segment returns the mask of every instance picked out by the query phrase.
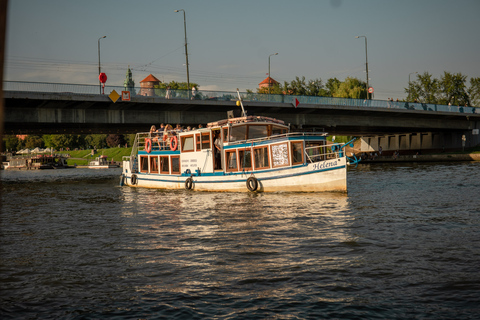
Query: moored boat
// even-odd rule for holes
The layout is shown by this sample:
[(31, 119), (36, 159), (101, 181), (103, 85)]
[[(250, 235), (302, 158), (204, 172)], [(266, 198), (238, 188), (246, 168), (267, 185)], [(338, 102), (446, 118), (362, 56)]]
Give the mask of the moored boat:
[(131, 156), (124, 158), (121, 184), (136, 187), (167, 189), (184, 189), (200, 191), (232, 191), (237, 192), (246, 191), (269, 192), (289, 191), (294, 192), (309, 192), (322, 191), (347, 192), (347, 158), (344, 151), (345, 144), (328, 144), (326, 132), (290, 132), (290, 128), (281, 120), (259, 116), (243, 116), (210, 123), (204, 128), (183, 132), (167, 130), (157, 135), (150, 133), (137, 133)]
[(55, 169), (59, 169), (74, 168), (66, 163), (69, 155), (52, 154), (39, 154), (37, 155), (28, 156), (24, 156), (10, 157), (7, 161), (3, 162), (3, 168), (6, 170), (26, 170)]
[(88, 168), (93, 169), (101, 169), (118, 168), (120, 165), (112, 159), (110, 162), (105, 154), (100, 156), (95, 158), (95, 160), (89, 162)]

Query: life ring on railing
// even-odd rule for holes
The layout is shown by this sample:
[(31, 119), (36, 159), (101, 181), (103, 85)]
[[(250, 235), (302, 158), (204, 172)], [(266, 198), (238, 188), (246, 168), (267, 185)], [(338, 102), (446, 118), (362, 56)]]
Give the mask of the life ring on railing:
[(246, 182), (248, 190), (253, 192), (257, 190), (258, 186), (258, 180), (254, 177), (249, 177)]
[(172, 136), (174, 137), (171, 137), (170, 142), (170, 148), (173, 152), (174, 151), (177, 149), (178, 145), (178, 138), (176, 136)]
[(150, 153), (152, 149), (152, 140), (150, 138), (146, 138), (145, 141), (145, 151), (148, 153)]
[(193, 181), (192, 177), (190, 177), (186, 179), (185, 184), (185, 189), (187, 190), (191, 190), (193, 187)]
[(131, 177), (131, 185), (136, 185), (137, 181), (137, 177), (134, 173)]

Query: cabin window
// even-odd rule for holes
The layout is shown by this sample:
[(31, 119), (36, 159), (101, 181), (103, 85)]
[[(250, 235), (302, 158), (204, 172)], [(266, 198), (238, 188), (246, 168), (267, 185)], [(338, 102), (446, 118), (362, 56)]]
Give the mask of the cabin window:
[(169, 172), (169, 157), (167, 156), (161, 156), (160, 159), (160, 172), (163, 173), (168, 174)]
[(158, 173), (159, 169), (158, 162), (158, 157), (156, 156), (151, 156), (150, 159), (150, 173)]
[(240, 165), (240, 170), (247, 169), (252, 169), (252, 156), (251, 149), (240, 149), (238, 150), (238, 154)]
[(292, 164), (300, 164), (304, 162), (303, 159), (303, 142), (292, 142), (291, 144), (292, 160)]
[(266, 137), (268, 136), (267, 126), (265, 125), (249, 125), (248, 128), (248, 139), (256, 139)]
[(180, 163), (179, 156), (172, 156), (171, 159), (171, 173), (174, 174), (180, 174)]
[(237, 157), (236, 150), (231, 150), (233, 151), (226, 151), (226, 161), (227, 171), (237, 171)]
[(141, 156), (140, 159), (140, 172), (148, 172), (148, 156)]
[(289, 165), (288, 145), (285, 141), (285, 143), (271, 145), (272, 166), (275, 167), (285, 166)]
[(255, 169), (260, 169), (269, 168), (269, 164), (268, 147), (261, 147), (259, 148), (255, 148), (254, 151), (254, 157)]
[(201, 149), (201, 136), (200, 134), (196, 134), (195, 137), (196, 147), (196, 151), (200, 151)]
[(276, 125), (272, 126), (272, 135), (278, 135), (285, 134), (287, 133), (287, 129), (283, 127), (275, 126)]
[(201, 134), (201, 147), (203, 150), (207, 149), (211, 149), (210, 134), (209, 132), (206, 132)]
[(228, 141), (238, 141), (245, 140), (246, 138), (246, 127), (245, 125), (242, 125), (238, 126), (232, 126), (230, 129), (230, 140)]
[(182, 136), (181, 138), (181, 142), (182, 152), (190, 152), (194, 151), (194, 136), (192, 135), (188, 135), (190, 136)]

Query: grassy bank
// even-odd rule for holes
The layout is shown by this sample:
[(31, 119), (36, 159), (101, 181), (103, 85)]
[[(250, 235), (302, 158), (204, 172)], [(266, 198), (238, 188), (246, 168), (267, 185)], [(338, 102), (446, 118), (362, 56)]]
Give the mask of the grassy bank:
[(93, 160), (97, 157), (101, 155), (106, 155), (110, 161), (113, 158), (114, 161), (121, 162), (123, 156), (130, 156), (131, 152), (131, 148), (109, 148), (107, 149), (98, 149), (94, 156), (90, 155), (92, 150), (67, 151), (58, 152), (58, 153), (67, 154), (71, 155), (67, 161), (69, 165), (88, 165), (88, 162)]

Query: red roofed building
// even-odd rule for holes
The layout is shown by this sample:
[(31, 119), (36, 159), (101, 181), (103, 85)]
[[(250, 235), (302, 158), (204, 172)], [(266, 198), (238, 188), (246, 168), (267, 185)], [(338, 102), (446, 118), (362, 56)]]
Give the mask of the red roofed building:
[(280, 84), (277, 81), (270, 77), (265, 78), (263, 81), (259, 83), (259, 88), (273, 87), (276, 84)]
[(162, 82), (150, 73), (146, 78), (141, 81), (140, 82), (141, 91), (140, 89), (140, 95), (145, 96), (154, 96), (155, 94), (154, 88), (159, 85)]

